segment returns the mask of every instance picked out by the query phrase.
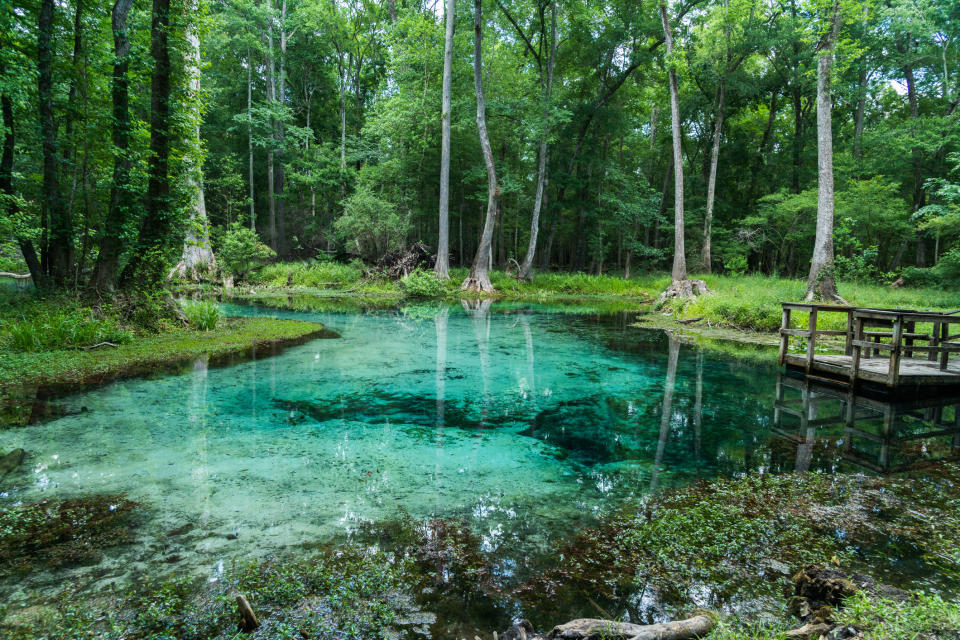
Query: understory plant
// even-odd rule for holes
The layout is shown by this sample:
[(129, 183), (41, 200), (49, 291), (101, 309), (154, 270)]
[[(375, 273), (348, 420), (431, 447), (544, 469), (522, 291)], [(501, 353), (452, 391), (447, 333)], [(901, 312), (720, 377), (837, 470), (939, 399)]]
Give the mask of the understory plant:
[(197, 301), (185, 300), (181, 302), (184, 313), (190, 326), (195, 329), (201, 331), (210, 331), (215, 329), (220, 318), (221, 314), (219, 307), (216, 303), (205, 300)]

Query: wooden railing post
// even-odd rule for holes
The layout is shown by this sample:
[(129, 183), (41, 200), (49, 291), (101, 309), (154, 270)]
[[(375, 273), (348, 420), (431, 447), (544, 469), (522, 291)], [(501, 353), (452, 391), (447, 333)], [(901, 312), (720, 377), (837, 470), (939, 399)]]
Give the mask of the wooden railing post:
[(904, 320), (902, 314), (897, 314), (893, 322), (892, 339), (891, 343), (892, 347), (889, 363), (888, 380), (888, 386), (894, 387), (898, 382), (901, 357), (901, 348)]
[(806, 372), (809, 375), (812, 371), (814, 362), (816, 338), (817, 318), (817, 308), (813, 306), (810, 310), (809, 323), (809, 331), (807, 349)]
[[(781, 331), (781, 338), (778, 362), (778, 366), (784, 366), (789, 345), (789, 335), (785, 334)], [(784, 306), (782, 308), (782, 319), (781, 330), (786, 330), (790, 329), (791, 315), (791, 308)]]
[[(949, 345), (943, 344), (948, 342), (950, 337), (950, 321), (944, 320), (941, 324), (941, 331), (940, 346), (947, 348)], [(948, 365), (949, 351), (943, 350), (940, 356), (940, 370), (946, 370)]]
[(852, 355), (850, 377), (850, 386), (851, 390), (855, 390), (858, 374), (862, 350), (861, 344), (863, 337), (864, 318), (860, 317), (854, 317), (854, 342), (852, 346)]

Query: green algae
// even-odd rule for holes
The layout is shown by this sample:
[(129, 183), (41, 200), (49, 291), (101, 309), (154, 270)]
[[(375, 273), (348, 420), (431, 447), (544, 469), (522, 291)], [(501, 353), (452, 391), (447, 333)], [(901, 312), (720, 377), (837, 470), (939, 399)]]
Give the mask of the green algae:
[(141, 505), (121, 495), (93, 495), (65, 500), (43, 500), (0, 509), (0, 575), (16, 574), (22, 576), (38, 569), (49, 569), (98, 563), (103, 558), (103, 549), (128, 543), (134, 540), (130, 522)]

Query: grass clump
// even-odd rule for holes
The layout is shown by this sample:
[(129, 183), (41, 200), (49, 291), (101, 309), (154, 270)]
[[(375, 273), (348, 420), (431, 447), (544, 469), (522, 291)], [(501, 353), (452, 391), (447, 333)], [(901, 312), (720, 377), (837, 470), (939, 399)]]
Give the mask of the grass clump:
[(319, 261), (315, 262), (277, 263), (263, 267), (249, 278), (252, 282), (275, 287), (295, 287), (314, 288), (343, 287), (359, 283), (362, 279), (363, 273), (362, 264), (355, 262), (344, 264), (331, 261)]
[(219, 320), (221, 315), (219, 307), (216, 303), (204, 300), (200, 301), (188, 301), (186, 300), (181, 302), (184, 313), (190, 326), (199, 331), (211, 331), (215, 329)]
[(51, 309), (10, 323), (6, 328), (7, 338), (12, 349), (23, 352), (35, 352), (62, 349), (75, 349), (103, 342), (118, 344), (129, 343), (133, 338), (133, 333), (128, 329), (121, 327), (116, 318), (96, 314), (89, 310), (70, 309), (58, 310)]
[(20, 505), (0, 510), (0, 575), (18, 574), (25, 575), (39, 568), (48, 568), (97, 563), (102, 557), (102, 549), (130, 542), (133, 538), (129, 528), (131, 519), (139, 504), (119, 495), (90, 495), (71, 500), (48, 500)]

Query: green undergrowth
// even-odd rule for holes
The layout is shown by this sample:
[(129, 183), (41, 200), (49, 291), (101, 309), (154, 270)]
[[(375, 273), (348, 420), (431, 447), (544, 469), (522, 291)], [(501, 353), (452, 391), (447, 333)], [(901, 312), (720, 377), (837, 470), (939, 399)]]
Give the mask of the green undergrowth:
[(854, 475), (829, 476), (816, 474), (757, 475), (741, 479), (706, 482), (655, 496), (604, 518), (598, 526), (585, 530), (556, 554), (563, 560), (555, 568), (529, 580), (517, 593), (530, 604), (546, 599), (558, 607), (556, 617), (585, 593), (606, 594), (602, 606), (613, 614), (641, 620), (646, 612), (636, 608), (639, 601), (676, 617), (692, 606), (748, 612), (779, 611), (793, 572), (810, 562), (829, 562), (874, 576), (879, 580), (907, 588), (960, 588), (960, 530), (957, 526), (960, 509), (960, 468), (948, 464), (934, 476), (891, 479)]
[[(663, 311), (671, 311), (678, 320), (699, 318), (714, 325), (762, 331), (776, 331), (781, 325), (781, 301), (802, 302), (806, 287), (805, 281), (755, 275), (733, 276), (706, 275), (690, 277), (703, 278), (712, 292), (689, 302), (672, 303)], [(960, 290), (948, 290), (906, 287), (898, 288), (864, 283), (842, 282), (838, 286), (840, 293), (851, 305), (868, 307), (947, 311), (960, 309)], [(846, 316), (834, 313), (821, 313), (818, 318), (818, 329), (846, 329)], [(792, 316), (792, 327), (807, 327), (808, 314), (797, 312)]]
[[(298, 559), (268, 559), (253, 561), (228, 569), (222, 579), (212, 583), (183, 578), (145, 583), (97, 600), (95, 605), (75, 593), (69, 584), (55, 602), (28, 616), (9, 610), (0, 631), (12, 640), (73, 640), (77, 638), (176, 640), (329, 638), (338, 640), (394, 638), (416, 612), (407, 587), (407, 562), (388, 554), (348, 545), (341, 548), (310, 553)], [(246, 597), (259, 620), (260, 627), (252, 633), (239, 633), (236, 594)]]
[(186, 327), (171, 327), (154, 334), (144, 334), (116, 347), (106, 346), (91, 350), (62, 349), (31, 353), (23, 353), (6, 347), (0, 342), (0, 391), (5, 386), (47, 384), (70, 384), (105, 381), (112, 378), (153, 372), (207, 354), (214, 357), (247, 350), (254, 346), (301, 339), (320, 333), (323, 329), (319, 324), (309, 322), (261, 317), (257, 318), (226, 318), (220, 321), (216, 331), (199, 331)]
[[(853, 626), (861, 635), (855, 637), (866, 640), (954, 640), (960, 636), (960, 603), (946, 600), (936, 595), (917, 594), (915, 598), (904, 602), (896, 602), (860, 592), (845, 600), (844, 605), (837, 613), (836, 622), (840, 627)], [(788, 640), (787, 630), (798, 625), (797, 621), (775, 620), (752, 620), (731, 616), (718, 622), (717, 627), (706, 637), (710, 640)]]

